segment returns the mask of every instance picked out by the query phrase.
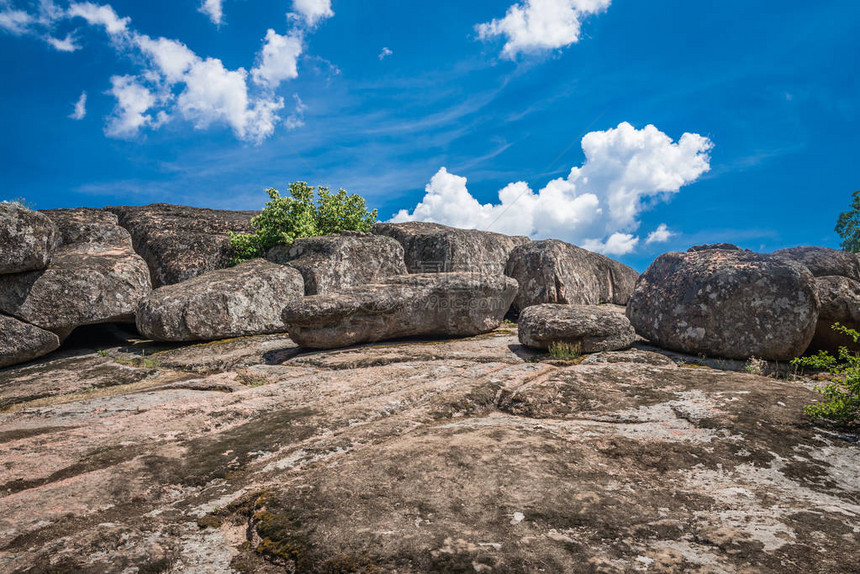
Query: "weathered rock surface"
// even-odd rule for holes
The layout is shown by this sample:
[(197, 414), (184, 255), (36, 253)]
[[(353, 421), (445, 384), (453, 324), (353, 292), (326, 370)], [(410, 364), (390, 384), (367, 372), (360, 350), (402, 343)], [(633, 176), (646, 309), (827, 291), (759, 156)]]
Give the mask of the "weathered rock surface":
[(126, 229), (120, 226), (117, 216), (102, 209), (92, 209), (84, 207), (74, 209), (50, 209), (40, 212), (48, 217), (56, 226), (60, 245), (72, 245), (76, 243), (96, 243), (132, 248), (131, 237)]
[(529, 239), (525, 237), (514, 237), (486, 231), (458, 229), (434, 223), (411, 222), (398, 224), (386, 223), (376, 224), (373, 229), (374, 234), (389, 236), (400, 242), (404, 249), (408, 273), (468, 272), (495, 275), (503, 274), (511, 251), (517, 246), (528, 243)]
[(17, 273), (43, 269), (49, 264), (57, 242), (56, 229), (49, 218), (18, 204), (9, 202), (0, 202), (0, 274)]
[(517, 289), (516, 281), (501, 275), (492, 276), (470, 273), (443, 273), (406, 275), (389, 278), (380, 283), (347, 289), (335, 294), (311, 296), (287, 305), (282, 314), (293, 341), (304, 347), (327, 349), (349, 346), (359, 343), (414, 336), (469, 336), (490, 331), (498, 327), (509, 308)]
[(860, 281), (860, 254), (823, 247), (813, 247), (805, 246), (779, 250), (773, 254), (805, 265), (815, 277), (834, 276), (841, 276)]
[(304, 279), (306, 295), (326, 294), (346, 288), (374, 283), (387, 277), (406, 274), (403, 247), (396, 241), (388, 237), (350, 232), (341, 234), (298, 239), (291, 245), (277, 246), (269, 251), (266, 258), (274, 263), (288, 264), (300, 271)]
[(558, 240), (534, 241), (517, 247), (511, 253), (505, 273), (519, 282), (519, 291), (513, 305), (514, 311), (519, 312), (530, 306), (547, 303), (583, 305), (596, 305), (603, 303), (626, 305), (633, 291), (638, 273), (630, 267), (601, 255)]
[(816, 282), (818, 293), (821, 303), (819, 318), (814, 337), (809, 350), (826, 350), (832, 353), (837, 353), (840, 346), (844, 346), (854, 351), (860, 351), (860, 344), (854, 343), (851, 338), (832, 329), (833, 324), (837, 322), (850, 329), (860, 330), (860, 282), (841, 276), (828, 276), (816, 278)]
[(659, 257), (640, 278), (627, 308), (627, 314), (637, 332), (651, 342), (664, 348), (688, 353), (736, 359), (755, 357), (773, 360), (789, 360), (803, 353), (811, 341), (818, 318), (820, 305), (814, 278), (804, 266), (779, 257), (744, 251), (711, 250), (691, 253), (668, 253)]
[(104, 209), (117, 215), (120, 224), (131, 233), (135, 250), (144, 258), (150, 269), (154, 286), (170, 285), (191, 279), (209, 271), (225, 268), (229, 266), (233, 250), (229, 237), (229, 232), (241, 233), (253, 231), (250, 221), (256, 212), (214, 210), (164, 204), (155, 204), (141, 207), (108, 207)]
[(137, 311), (137, 328), (146, 337), (161, 341), (181, 341), (214, 340), (249, 335), (283, 332), (285, 327), (280, 315), (285, 304), (303, 297), (304, 285), (301, 275), (296, 269), (255, 258), (232, 268), (213, 271), (181, 283), (158, 288), (142, 301)]
[(12, 275), (0, 275), (0, 311), (57, 334), (63, 339), (75, 328), (84, 325), (133, 320), (137, 303), (151, 291), (150, 276), (145, 262), (129, 248), (95, 243), (79, 243), (58, 248), (49, 267), (45, 270)]
[(636, 333), (626, 316), (621, 312), (608, 306), (598, 306), (544, 304), (527, 307), (519, 316), (519, 333), (520, 343), (533, 348), (545, 349), (554, 343), (567, 343), (577, 348), (583, 353), (590, 353), (626, 349), (638, 339)]
[(743, 250), (734, 244), (726, 243), (718, 243), (716, 244), (706, 244), (693, 246), (688, 249), (688, 252), (708, 251), (713, 250), (741, 251)]
[(0, 315), (0, 367), (21, 363), (43, 356), (57, 349), (60, 345), (59, 338), (55, 334), (4, 315)]
[[(151, 347), (132, 341), (31, 366), (0, 370), (0, 510), (0, 570), (4, 572), (204, 572), (208, 573), (341, 572), (636, 572), (850, 572), (860, 561), (859, 445), (808, 425), (801, 409), (818, 396), (806, 384), (707, 369), (681, 369), (657, 354), (634, 350), (590, 355), (591, 364), (563, 367), (525, 361), (514, 330), (506, 329), (472, 339), (385, 344), (333, 352), (300, 353), (288, 339), (277, 335), (178, 348)], [(199, 373), (196, 366), (227, 354), (237, 359), (214, 372)]]

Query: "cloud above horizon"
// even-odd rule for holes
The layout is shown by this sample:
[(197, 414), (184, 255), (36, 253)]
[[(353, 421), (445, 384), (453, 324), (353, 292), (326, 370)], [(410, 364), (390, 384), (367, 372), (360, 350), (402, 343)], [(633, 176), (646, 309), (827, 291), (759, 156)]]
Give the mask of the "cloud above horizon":
[[(637, 231), (640, 226), (639, 216), (656, 202), (666, 199), (710, 170), (711, 141), (707, 137), (686, 132), (677, 142), (651, 124), (640, 130), (625, 122), (613, 129), (591, 132), (581, 140), (586, 162), (580, 167), (573, 167), (568, 177), (552, 180), (536, 194), (524, 181), (511, 183), (498, 192), (499, 203), (482, 204), (468, 191), (466, 178), (450, 173), (443, 167), (433, 177), (425, 189), (425, 196), (412, 211), (402, 210), (395, 215), (392, 222), (423, 221), (441, 223), (457, 227), (495, 231), (513, 235), (525, 235), (536, 239), (554, 237), (609, 255), (623, 255), (634, 251), (640, 242)], [(649, 243), (668, 240), (671, 234), (664, 224), (648, 236)]]
[[(197, 129), (206, 129), (213, 125), (227, 125), (240, 140), (258, 143), (271, 136), (279, 124), (290, 130), (300, 126), (304, 105), (285, 120), (278, 115), (285, 106), (284, 98), (275, 94), (281, 83), (298, 78), (298, 61), (304, 52), (303, 27), (281, 35), (271, 28), (266, 33), (255, 65), (249, 73), (245, 68), (227, 69), (219, 58), (199, 56), (180, 41), (162, 37), (154, 38), (133, 30), (130, 18), (120, 16), (111, 5), (88, 2), (72, 2), (64, 10), (50, 0), (41, 0), (35, 13), (16, 8), (7, 0), (0, 0), (0, 28), (15, 35), (39, 37), (58, 51), (71, 52), (78, 50), (74, 31), (61, 40), (52, 34), (58, 23), (83, 22), (106, 33), (116, 54), (140, 66), (139, 73), (110, 77), (111, 88), (104, 92), (115, 97), (116, 105), (106, 122), (105, 135), (115, 138), (134, 138), (146, 129), (156, 129), (179, 118), (189, 122)], [(294, 0), (293, 7), (304, 25), (311, 27), (333, 14), (330, 0)], [(199, 8), (217, 24), (221, 23), (223, 15), (221, 0), (205, 0)]]
[(223, 4), (222, 0), (204, 0), (199, 9), (199, 11), (209, 17), (213, 24), (220, 26), (223, 21)]
[(609, 9), (611, 0), (526, 0), (510, 7), (503, 18), (480, 24), (476, 26), (479, 39), (486, 41), (501, 37), (505, 38), (506, 42), (502, 50), (502, 56), (513, 60), (520, 54), (526, 54), (544, 52), (566, 47), (580, 40), (582, 22), (589, 16), (598, 14)]

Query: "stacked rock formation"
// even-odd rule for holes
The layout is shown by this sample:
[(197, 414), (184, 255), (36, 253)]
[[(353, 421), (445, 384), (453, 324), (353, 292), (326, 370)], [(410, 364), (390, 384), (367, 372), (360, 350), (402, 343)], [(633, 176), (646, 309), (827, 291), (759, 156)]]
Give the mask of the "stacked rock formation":
[(0, 311), (4, 316), (2, 323), (0, 363), (8, 365), (38, 357), (55, 349), (76, 328), (83, 325), (133, 320), (137, 303), (151, 291), (149, 272), (145, 263), (133, 250), (129, 233), (117, 225), (116, 217), (101, 210), (60, 210), (38, 213), (14, 204), (2, 203), (0, 207), (0, 240), (4, 260), (0, 270)]

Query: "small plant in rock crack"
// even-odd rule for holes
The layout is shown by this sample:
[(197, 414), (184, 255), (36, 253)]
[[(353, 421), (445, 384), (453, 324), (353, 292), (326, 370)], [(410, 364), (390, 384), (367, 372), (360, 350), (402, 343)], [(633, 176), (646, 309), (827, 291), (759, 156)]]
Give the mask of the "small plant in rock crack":
[(765, 375), (767, 368), (767, 363), (765, 360), (752, 356), (748, 360), (743, 369), (745, 373), (761, 376)]
[(308, 186), (306, 182), (296, 182), (289, 185), (289, 197), (282, 197), (276, 189), (267, 189), (270, 200), (259, 215), (251, 220), (256, 232), (247, 234), (230, 233), (234, 253), (231, 260), (234, 264), (265, 255), (268, 250), (277, 245), (291, 245), (297, 238), (318, 236), (349, 231), (368, 232), (376, 221), (377, 210), (367, 211), (365, 199), (357, 194), (348, 195), (343, 188), (336, 193), (330, 193), (329, 188)]
[[(850, 352), (847, 347), (841, 347), (836, 357), (822, 350), (817, 355), (795, 359), (792, 364), (801, 369), (806, 368), (829, 371), (834, 376), (830, 383), (815, 389), (825, 397), (822, 402), (805, 407), (805, 412), (810, 418), (844, 427), (855, 427), (860, 425), (860, 355)], [(860, 342), (860, 332), (835, 323), (833, 329), (851, 338), (856, 343)]]
[(581, 345), (577, 343), (558, 342), (554, 342), (550, 344), (548, 349), (549, 357), (556, 360), (569, 361), (577, 360), (582, 356)]

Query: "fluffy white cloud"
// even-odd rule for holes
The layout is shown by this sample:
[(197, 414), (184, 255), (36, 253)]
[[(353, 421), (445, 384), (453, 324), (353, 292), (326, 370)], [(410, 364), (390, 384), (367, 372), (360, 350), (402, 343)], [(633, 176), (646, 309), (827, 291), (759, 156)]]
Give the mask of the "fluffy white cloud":
[(646, 242), (647, 244), (660, 243), (664, 243), (668, 241), (675, 234), (668, 230), (667, 224), (660, 224), (657, 229), (649, 234)]
[(116, 98), (117, 102), (113, 115), (109, 118), (106, 133), (112, 137), (127, 138), (135, 136), (141, 128), (153, 122), (153, 117), (147, 113), (156, 103), (156, 97), (148, 88), (141, 84), (137, 78), (129, 76), (113, 76), (111, 80), (112, 86), (110, 93)]
[(222, 0), (204, 0), (199, 9), (199, 11), (205, 14), (209, 17), (213, 24), (220, 25), (223, 20), (223, 15)]
[(379, 60), (383, 60), (388, 57), (392, 55), (393, 55), (393, 51), (389, 48), (387, 47), (383, 47), (382, 50), (379, 55)]
[(529, 53), (557, 49), (579, 42), (582, 22), (587, 16), (600, 13), (609, 7), (611, 0), (525, 0), (524, 4), (515, 4), (509, 8), (504, 18), (481, 24), (476, 27), (480, 39), (486, 40), (502, 36), (507, 40), (502, 51), (505, 57), (513, 59), (520, 53)]
[(79, 98), (76, 102), (74, 106), (74, 111), (69, 117), (76, 120), (81, 120), (85, 118), (87, 113), (86, 105), (87, 103), (87, 92), (82, 92)]
[(148, 57), (158, 70), (171, 85), (182, 81), (186, 74), (194, 64), (200, 61), (196, 54), (180, 42), (164, 38), (153, 39), (148, 36), (136, 34), (134, 38), (134, 42), (144, 55)]
[[(272, 135), (282, 119), (278, 113), (284, 109), (284, 100), (273, 93), (283, 82), (298, 77), (297, 62), (303, 51), (303, 26), (284, 36), (269, 29), (251, 75), (244, 68), (230, 70), (217, 58), (202, 58), (180, 41), (161, 37), (153, 38), (132, 29), (130, 18), (120, 17), (110, 4), (74, 1), (65, 9), (60, 8), (51, 0), (38, 0), (38, 6), (23, 10), (16, 9), (9, 0), (0, 0), (0, 28), (15, 34), (39, 37), (58, 50), (70, 52), (80, 49), (75, 40), (78, 30), (74, 30), (63, 39), (52, 36), (58, 24), (82, 19), (87, 25), (104, 29), (119, 56), (130, 57), (140, 68), (135, 76), (113, 76), (108, 93), (116, 98), (116, 106), (104, 130), (109, 137), (131, 138), (145, 128), (156, 129), (174, 117), (184, 118), (200, 129), (216, 124), (227, 125), (242, 140), (258, 142)], [(333, 14), (330, 0), (294, 0), (294, 17), (310, 26)], [(303, 125), (304, 105), (296, 95), (296, 110), (283, 122), (289, 130)], [(220, 23), (222, 16), (222, 1), (205, 0), (199, 9)], [(82, 96), (73, 118), (86, 115), (86, 95)]]
[(5, 8), (0, 13), (0, 28), (10, 33), (17, 35), (21, 35), (28, 32), (30, 25), (34, 23), (35, 18), (25, 11), (9, 8)]
[(274, 89), (278, 87), (283, 81), (298, 78), (297, 61), (303, 50), (301, 37), (290, 35), (281, 36), (273, 30), (269, 29), (265, 38), (258, 65), (252, 71), (252, 76), (255, 83)]
[(117, 36), (127, 32), (130, 18), (120, 18), (110, 5), (97, 5), (90, 2), (83, 3), (72, 3), (67, 12), (70, 17), (80, 17), (87, 21), (90, 25), (97, 26), (102, 26), (110, 36)]
[(500, 191), (498, 203), (481, 204), (468, 191), (465, 178), (450, 174), (444, 167), (430, 180), (424, 197), (412, 212), (401, 210), (391, 221), (431, 221), (459, 227), (490, 230), (536, 238), (554, 237), (580, 244), (597, 251), (617, 255), (631, 252), (641, 240), (634, 233), (639, 226), (638, 215), (653, 202), (679, 191), (681, 187), (693, 182), (710, 169), (708, 153), (713, 146), (709, 139), (695, 134), (684, 134), (677, 143), (651, 124), (639, 131), (626, 122), (616, 128), (587, 134), (582, 141), (586, 163), (572, 169), (569, 176), (551, 181), (536, 194), (525, 182), (511, 183)]
[(586, 249), (608, 255), (620, 256), (633, 252), (638, 244), (640, 239), (632, 234), (628, 234), (617, 232), (611, 235), (606, 241), (602, 241), (594, 239), (586, 239), (582, 246)]
[(227, 70), (220, 60), (211, 58), (194, 64), (184, 79), (185, 89), (178, 98), (177, 107), (183, 116), (194, 123), (196, 128), (201, 129), (209, 127), (212, 123), (221, 122), (228, 124), (240, 139), (262, 140), (272, 134), (278, 118), (276, 113), (284, 107), (283, 98), (253, 100), (249, 98), (246, 79), (248, 74), (242, 67), (235, 71)]
[(293, 0), (293, 9), (296, 14), (302, 18), (309, 27), (313, 27), (323, 20), (335, 16), (331, 6), (331, 0)]
[(72, 52), (77, 51), (80, 47), (71, 35), (67, 35), (64, 39), (61, 39), (50, 36), (45, 38), (46, 42), (57, 50), (63, 52)]

